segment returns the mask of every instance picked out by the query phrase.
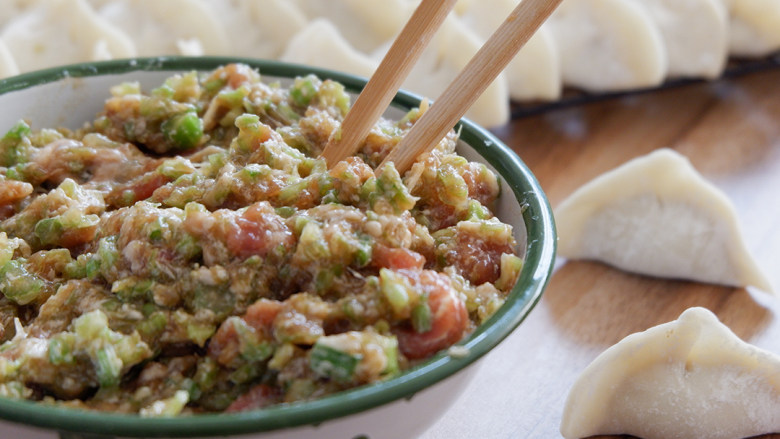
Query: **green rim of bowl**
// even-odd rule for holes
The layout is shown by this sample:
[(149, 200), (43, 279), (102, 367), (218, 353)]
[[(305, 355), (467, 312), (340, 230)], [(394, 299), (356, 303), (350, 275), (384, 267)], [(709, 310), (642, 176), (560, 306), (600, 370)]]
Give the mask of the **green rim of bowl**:
[[(441, 353), (430, 360), (389, 380), (328, 396), (314, 401), (279, 405), (260, 410), (233, 414), (208, 414), (170, 418), (139, 418), (138, 416), (84, 411), (26, 401), (0, 398), (0, 419), (61, 431), (129, 437), (201, 437), (215, 435), (222, 436), (262, 432), (307, 425), (314, 425), (376, 407), (403, 398), (411, 398), (416, 393), (452, 375), (480, 358), (512, 332), (526, 317), (539, 300), (553, 269), (556, 247), (555, 228), (550, 206), (537, 180), (519, 157), (492, 134), (467, 119), (459, 121), (462, 140), (469, 144), (491, 164), (508, 184), (523, 208), (523, 218), (527, 231), (527, 243), (524, 267), (518, 281), (502, 307), (486, 322), (459, 344), (467, 349), (468, 355), (456, 357)], [(0, 80), (0, 95), (67, 78), (129, 73), (135, 71), (207, 71), (231, 62), (241, 62), (258, 69), (263, 76), (294, 77), (310, 73), (340, 82), (350, 91), (359, 92), (366, 83), (364, 78), (329, 70), (272, 61), (230, 57), (155, 57), (77, 64), (38, 71)], [(392, 103), (403, 110), (418, 106), (420, 97), (400, 90)]]

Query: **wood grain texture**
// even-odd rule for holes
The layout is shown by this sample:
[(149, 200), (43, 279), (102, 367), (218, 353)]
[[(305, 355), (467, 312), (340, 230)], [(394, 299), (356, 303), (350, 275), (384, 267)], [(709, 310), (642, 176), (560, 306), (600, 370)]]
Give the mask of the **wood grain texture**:
[[(747, 246), (775, 288), (780, 289), (780, 71), (751, 74), (738, 79), (701, 84), (558, 111), (513, 122), (494, 131), (521, 156), (538, 178), (554, 207), (585, 182), (633, 158), (662, 147), (672, 147), (689, 158), (696, 169), (729, 196), (737, 208)], [(567, 392), (582, 370), (601, 352), (627, 335), (676, 319), (687, 308), (700, 305), (711, 310), (742, 339), (780, 355), (780, 298), (756, 291), (682, 281), (652, 278), (623, 272), (593, 261), (560, 261), (541, 302), (522, 325), (493, 352), (481, 361), (481, 372), (450, 411), (424, 435), (422, 439), (483, 438), (560, 438), (559, 426)], [(780, 435), (765, 435), (762, 439), (776, 438)]]

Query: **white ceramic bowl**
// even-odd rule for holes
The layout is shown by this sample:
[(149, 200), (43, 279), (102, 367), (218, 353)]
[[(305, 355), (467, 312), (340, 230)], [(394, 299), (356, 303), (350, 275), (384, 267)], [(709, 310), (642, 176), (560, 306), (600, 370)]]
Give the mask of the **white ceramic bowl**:
[[(340, 438), (347, 439), (414, 438), (434, 423), (458, 397), (468, 379), (479, 372), (473, 363), (493, 348), (521, 323), (538, 301), (550, 275), (555, 255), (555, 230), (549, 205), (537, 181), (522, 161), (496, 137), (467, 120), (462, 120), (459, 152), (469, 159), (486, 163), (501, 176), (502, 192), (496, 214), (502, 221), (512, 224), (526, 262), (519, 279), (505, 303), (490, 319), (460, 343), (466, 355), (438, 354), (428, 361), (389, 380), (343, 392), (314, 401), (280, 405), (265, 409), (235, 414), (214, 414), (151, 419), (128, 415), (81, 411), (0, 397), (0, 438), (48, 438), (169, 437), (200, 437), (229, 436), (270, 439), (295, 438)], [(195, 70), (207, 71), (231, 62), (243, 62), (259, 69), (264, 80), (275, 79), (285, 80), (310, 73), (339, 81), (355, 94), (366, 84), (364, 79), (331, 71), (275, 62), (219, 57), (180, 58), (176, 57), (123, 60), (73, 65), (30, 73), (0, 81), (0, 132), (4, 132), (20, 119), (28, 119), (35, 128), (60, 126), (75, 128), (92, 119), (102, 108), (110, 87), (124, 81), (139, 81), (146, 91), (174, 73)], [(400, 91), (387, 115), (397, 118), (420, 103), (418, 97)]]

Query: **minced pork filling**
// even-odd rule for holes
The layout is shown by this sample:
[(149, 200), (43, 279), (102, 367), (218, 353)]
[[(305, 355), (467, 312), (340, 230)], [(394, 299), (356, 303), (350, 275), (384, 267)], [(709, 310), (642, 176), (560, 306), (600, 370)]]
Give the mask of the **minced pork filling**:
[(459, 341), (500, 307), (523, 266), (510, 226), (496, 219), (490, 209), (500, 192), (496, 176), (482, 164), (469, 162), (453, 152), (458, 137), (453, 131), (402, 177), (392, 165), (376, 167), (422, 113), (415, 108), (399, 121), (379, 120), (357, 154), (328, 168), (318, 156), (350, 107), (350, 98), (340, 83), (311, 76), (297, 77), (288, 88), (261, 81), (260, 73), (245, 65), (231, 64), (207, 73), (175, 74), (147, 93), (132, 81), (114, 86), (102, 112), (80, 130), (32, 128), (30, 121), (18, 121), (0, 141), (0, 395), (80, 408), (155, 416), (245, 410), (309, 399), (387, 379)]

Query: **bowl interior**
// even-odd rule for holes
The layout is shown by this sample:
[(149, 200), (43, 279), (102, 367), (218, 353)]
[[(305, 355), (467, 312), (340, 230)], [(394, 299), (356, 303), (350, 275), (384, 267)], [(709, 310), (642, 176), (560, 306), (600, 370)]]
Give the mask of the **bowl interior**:
[[(459, 371), (489, 351), (511, 332), (528, 314), (540, 298), (552, 270), (555, 253), (555, 229), (549, 204), (534, 176), (521, 160), (495, 136), (467, 120), (458, 123), (462, 134), (458, 152), (468, 159), (485, 163), (501, 176), (502, 194), (495, 213), (501, 220), (512, 225), (525, 261), (520, 277), (505, 303), (490, 319), (459, 344), (466, 348), (468, 354), (456, 356), (441, 353), (424, 363), (389, 380), (343, 392), (314, 401), (275, 406), (267, 409), (235, 414), (213, 414), (163, 419), (140, 419), (136, 416), (88, 412), (0, 398), (0, 418), (57, 430), (98, 434), (109, 434), (121, 431), (123, 436), (161, 436), (180, 437), (236, 434), (270, 430), (306, 424), (314, 424), (374, 407), (401, 398), (405, 398)], [(75, 65), (39, 71), (0, 81), (0, 106), (5, 109), (0, 115), (0, 135), (20, 119), (28, 119), (34, 129), (62, 126), (75, 129), (93, 118), (102, 108), (110, 87), (124, 81), (139, 81), (144, 91), (157, 85), (174, 72), (207, 71), (231, 62), (242, 62), (259, 69), (264, 81), (285, 80), (310, 73), (340, 81), (351, 93), (358, 93), (365, 83), (364, 79), (331, 71), (270, 61), (214, 57), (186, 58), (185, 57), (121, 60)], [(396, 119), (420, 102), (419, 97), (402, 91), (398, 93), (386, 116)]]

